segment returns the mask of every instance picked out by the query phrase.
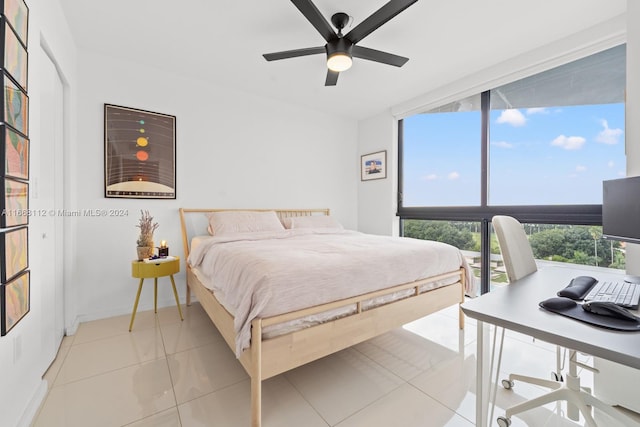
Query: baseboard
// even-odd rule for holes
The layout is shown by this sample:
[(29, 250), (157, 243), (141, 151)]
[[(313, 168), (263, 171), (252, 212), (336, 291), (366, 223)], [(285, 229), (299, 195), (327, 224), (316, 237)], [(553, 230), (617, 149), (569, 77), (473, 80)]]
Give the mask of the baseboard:
[[(133, 302), (131, 306), (121, 307), (78, 316), (78, 323), (82, 323), (90, 321), (125, 315), (131, 315), (133, 306)], [(166, 299), (158, 299), (158, 309), (168, 307), (175, 307), (176, 303), (174, 298), (169, 297)], [(138, 313), (144, 311), (153, 310), (153, 301), (147, 301), (143, 302), (141, 301), (138, 306), (137, 311)], [(184, 305), (184, 302), (180, 303)]]
[(29, 427), (33, 422), (47, 394), (48, 390), (48, 382), (43, 379), (37, 389), (24, 411), (16, 427)]
[(75, 334), (76, 333), (79, 326), (80, 321), (78, 316), (77, 315), (70, 325), (65, 328), (65, 335), (67, 336), (71, 336)]

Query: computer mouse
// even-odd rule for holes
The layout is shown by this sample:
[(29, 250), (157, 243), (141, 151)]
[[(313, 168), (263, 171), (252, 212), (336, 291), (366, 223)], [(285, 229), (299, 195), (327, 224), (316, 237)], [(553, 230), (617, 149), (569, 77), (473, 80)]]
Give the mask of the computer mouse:
[(609, 316), (624, 320), (627, 320), (636, 322), (640, 320), (639, 318), (626, 309), (612, 302), (608, 301), (590, 301), (582, 304), (582, 308), (586, 311), (596, 314)]

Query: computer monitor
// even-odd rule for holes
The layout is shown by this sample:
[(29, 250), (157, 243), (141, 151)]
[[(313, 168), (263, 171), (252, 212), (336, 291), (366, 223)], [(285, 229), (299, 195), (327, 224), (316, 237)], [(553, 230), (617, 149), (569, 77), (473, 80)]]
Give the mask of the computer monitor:
[(603, 181), (602, 225), (603, 238), (633, 243), (640, 243), (640, 176)]

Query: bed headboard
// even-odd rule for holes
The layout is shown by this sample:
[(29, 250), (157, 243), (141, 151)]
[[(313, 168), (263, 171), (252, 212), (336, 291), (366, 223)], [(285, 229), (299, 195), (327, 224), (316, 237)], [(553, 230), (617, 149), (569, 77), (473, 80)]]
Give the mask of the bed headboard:
[(179, 208), (185, 262), (189, 254), (190, 244), (192, 237), (199, 235), (207, 235), (208, 219), (206, 215), (213, 212), (230, 211), (253, 211), (257, 212), (274, 211), (280, 219), (291, 217), (318, 215), (330, 215), (330, 209), (215, 209), (193, 208)]

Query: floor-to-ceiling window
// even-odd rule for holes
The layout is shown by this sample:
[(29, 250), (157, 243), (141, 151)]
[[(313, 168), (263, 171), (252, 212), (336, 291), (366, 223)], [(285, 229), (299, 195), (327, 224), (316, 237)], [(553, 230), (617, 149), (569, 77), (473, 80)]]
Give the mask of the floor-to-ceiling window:
[(602, 181), (624, 176), (626, 164), (624, 144), (625, 49), (622, 45), (502, 86), (405, 118), (400, 122), (399, 155), (399, 216), (403, 219), (403, 235), (447, 241), (465, 250), (482, 280), (482, 290), (487, 292), (490, 283), (505, 280), (500, 267), (499, 249), (493, 236), (490, 220), (496, 214), (512, 215), (526, 224), (534, 254), (540, 260), (578, 263), (602, 267), (624, 268), (623, 246), (601, 239)]

